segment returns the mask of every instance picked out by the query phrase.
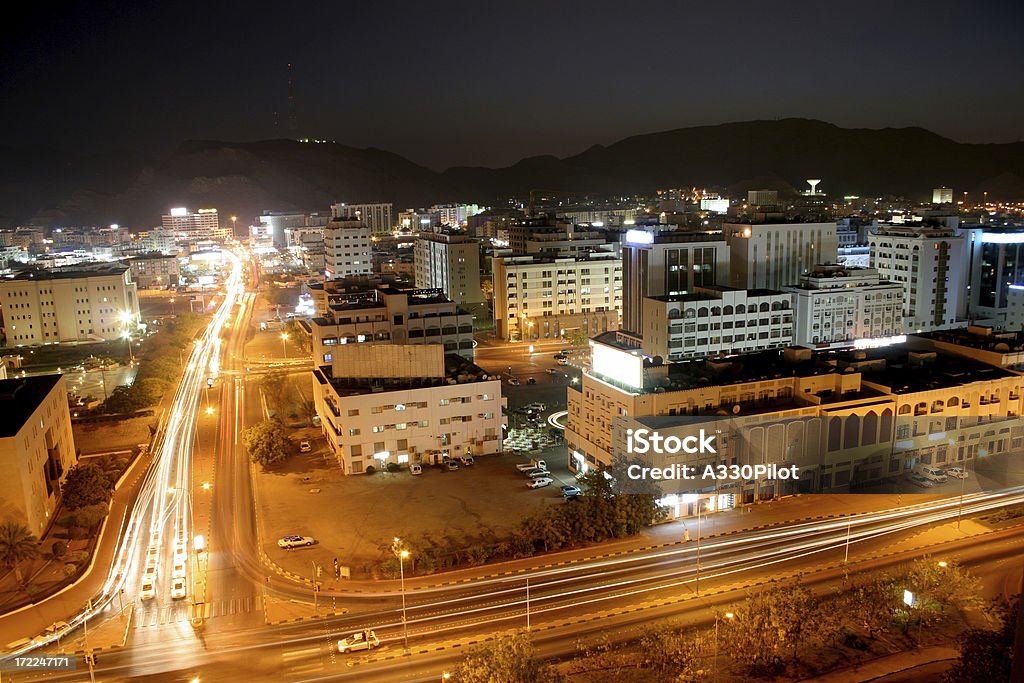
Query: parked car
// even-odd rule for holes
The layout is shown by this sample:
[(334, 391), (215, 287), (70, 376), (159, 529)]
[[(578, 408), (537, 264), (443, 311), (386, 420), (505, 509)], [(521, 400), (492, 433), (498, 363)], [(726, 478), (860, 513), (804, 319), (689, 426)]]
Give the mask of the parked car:
[(947, 481), (947, 475), (939, 468), (933, 465), (919, 464), (914, 467), (913, 472), (914, 473), (932, 481), (936, 483), (943, 483)]
[(567, 355), (563, 353), (560, 352), (553, 355), (553, 359), (557, 361), (563, 359), (567, 359)]
[(524, 472), (537, 468), (546, 469), (546, 464), (544, 460), (533, 459), (527, 463), (521, 463), (516, 465), (517, 469)]
[(445, 464), (447, 471), (456, 471), (460, 468), (457, 462), (453, 460), (447, 460)]
[(577, 496), (582, 494), (582, 490), (578, 487), (573, 485), (565, 485), (560, 487), (562, 494), (567, 498)]
[(423, 471), (422, 466), (417, 463), (412, 463), (409, 467), (410, 474), (415, 476), (422, 475)]
[(562, 366), (566, 366), (569, 362), (567, 358), (563, 356), (557, 360), (558, 365)]
[(312, 546), (316, 541), (310, 537), (291, 535), (280, 538), (277, 543), (280, 548), (284, 548), (286, 549), (303, 546)]
[(536, 489), (548, 486), (553, 482), (553, 479), (546, 477), (534, 479), (527, 484), (528, 488), (532, 489)]
[(311, 444), (308, 440), (304, 440), (300, 442), (299, 449), (301, 453), (306, 453), (311, 452), (312, 448), (311, 449)]
[(551, 474), (549, 470), (543, 469), (539, 469), (528, 472), (527, 474), (531, 479), (535, 479), (547, 477)]
[(175, 578), (184, 578), (186, 574), (186, 565), (182, 562), (176, 562), (174, 565), (172, 575)]
[(919, 474), (911, 473), (906, 477), (910, 483), (921, 488), (931, 488), (935, 485), (933, 481)]
[(536, 411), (543, 412), (546, 408), (546, 404), (541, 402), (534, 402), (529, 404), (524, 407), (527, 411)]
[(473, 457), (469, 455), (465, 455), (460, 457), (460, 461), (462, 465), (468, 467), (474, 465), (475, 461)]
[(520, 386), (520, 381), (516, 378), (511, 376), (508, 380), (509, 385), (514, 386)]
[(343, 653), (361, 650), (371, 650), (379, 645), (379, 639), (372, 630), (366, 629), (349, 636), (337, 642), (338, 652)]
[(176, 600), (186, 598), (186, 590), (184, 578), (176, 578), (172, 580), (171, 594), (171, 598)]
[(557, 369), (553, 368), (547, 368), (545, 372), (549, 375), (558, 375), (559, 373)]
[(536, 385), (537, 383), (537, 379), (533, 377), (531, 377), (527, 379), (527, 384), (530, 385)]
[(947, 476), (959, 479), (967, 479), (969, 475), (967, 469), (957, 466), (949, 468), (944, 472)]

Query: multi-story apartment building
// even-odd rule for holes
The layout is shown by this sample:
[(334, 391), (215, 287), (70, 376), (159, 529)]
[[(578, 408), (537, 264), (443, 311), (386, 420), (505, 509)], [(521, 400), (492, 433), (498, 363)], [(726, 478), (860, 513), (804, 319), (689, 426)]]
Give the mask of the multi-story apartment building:
[(269, 230), (274, 244), (277, 248), (282, 249), (294, 246), (289, 240), (289, 233), (294, 230), (301, 230), (305, 228), (320, 228), (322, 233), (322, 227), (330, 220), (328, 216), (317, 213), (295, 212), (283, 212), (266, 210), (258, 219), (259, 224)]
[(443, 204), (431, 206), (428, 212), (432, 219), (434, 225), (443, 226), (451, 228), (458, 228), (465, 227), (469, 218), (483, 211), (483, 209), (477, 205), (456, 204)]
[(588, 226), (580, 226), (569, 220), (555, 220), (548, 217), (537, 217), (513, 221), (508, 225), (509, 242), (513, 255), (536, 255), (551, 258), (576, 257), (595, 251), (615, 251), (618, 246), (617, 242), (609, 238), (608, 234), (602, 230)]
[(619, 328), (622, 297), (622, 261), (613, 254), (596, 252), (581, 258), (565, 258), (551, 259), (529, 256), (517, 256), (492, 259), (495, 332), (500, 339), (532, 340), (558, 338), (577, 328), (590, 335)]
[(947, 187), (933, 188), (932, 195), (932, 204), (952, 204), (953, 200), (953, 189)]
[(723, 232), (730, 248), (731, 281), (727, 283), (738, 288), (770, 288), (774, 289), (797, 284), (801, 276), (818, 263), (836, 263), (838, 254), (838, 243), (835, 223), (775, 223), (724, 224)]
[(622, 324), (623, 329), (637, 332), (643, 329), (643, 313), (642, 298), (648, 297), (681, 295), (703, 286), (728, 284), (730, 268), (729, 248), (721, 234), (713, 232), (682, 232), (633, 229), (626, 232), (622, 244), (623, 279)]
[(903, 335), (903, 289), (902, 284), (882, 281), (876, 269), (847, 267), (835, 264), (822, 264), (814, 267), (810, 273), (801, 277), (799, 285), (782, 288), (793, 295), (795, 316), (794, 341), (796, 345), (813, 348), (834, 348), (847, 347), (873, 340), (878, 340)]
[(339, 202), (331, 205), (332, 219), (344, 219), (357, 220), (369, 227), (372, 234), (391, 233), (395, 225), (393, 206), (391, 203), (371, 203), (351, 204)]
[(726, 356), (788, 346), (793, 342), (792, 294), (771, 290), (743, 290), (713, 285), (700, 287), (689, 293), (656, 297), (645, 297), (642, 302), (644, 326), (640, 346), (644, 355), (671, 361), (712, 356)]
[(339, 348), (330, 364), (320, 366), (313, 372), (314, 403), (323, 431), (345, 475), (384, 470), (390, 463), (402, 466), (414, 463), (433, 464), (466, 455), (477, 457), (501, 452), (504, 402), (501, 395), (501, 381), (459, 355), (446, 355), (440, 345), (382, 345), (372, 346), (351, 345)]
[(186, 208), (172, 208), (169, 213), (162, 216), (162, 225), (163, 229), (175, 235), (177, 239), (198, 240), (221, 240), (230, 236), (230, 228), (221, 227), (217, 209), (211, 208), (191, 212)]
[(372, 250), (371, 229), (360, 220), (344, 218), (334, 218), (323, 228), (325, 255), (325, 277), (329, 280), (354, 276), (369, 275), (372, 271)]
[(904, 330), (908, 333), (966, 325), (971, 246), (968, 234), (954, 227), (917, 224), (913, 225), (883, 225), (869, 236), (871, 265), (883, 279), (898, 283), (904, 288)]
[(422, 344), (437, 345), (446, 353), (461, 355), (472, 362), (474, 356), (472, 315), (461, 309), (438, 289), (404, 289), (382, 286), (375, 289), (333, 294), (325, 287), (309, 287), (319, 316), (307, 322), (312, 340), (312, 352), (315, 364), (331, 364), (338, 348), (345, 345), (380, 344), (418, 345)]
[(177, 252), (177, 244), (174, 232), (163, 228), (154, 228), (139, 234), (139, 243), (142, 249), (148, 252), (158, 252), (166, 254), (173, 254)]
[(479, 242), (462, 233), (440, 232), (423, 232), (418, 235), (414, 247), (415, 283), (418, 288), (434, 288), (443, 290), (451, 300), (460, 305), (475, 305), (483, 302), (484, 298), (480, 286), (480, 249)]
[(137, 289), (127, 265), (106, 263), (49, 270), (22, 271), (10, 277), (0, 279), (0, 310), (2, 314), (6, 347), (64, 342), (113, 340), (136, 331), (140, 318)]
[(175, 255), (167, 255), (160, 252), (149, 252), (135, 256), (128, 260), (128, 264), (131, 271), (132, 280), (136, 283), (138, 289), (166, 289), (175, 287), (179, 284), (180, 275), (178, 259)]
[(77, 464), (77, 456), (72, 431), (65, 379), (61, 373), (12, 379), (0, 380), (0, 411), (5, 416), (0, 423), (0, 477), (5, 482), (0, 492), (0, 519), (22, 523), (35, 535), (41, 537), (51, 522), (61, 496), (61, 488), (69, 470)]

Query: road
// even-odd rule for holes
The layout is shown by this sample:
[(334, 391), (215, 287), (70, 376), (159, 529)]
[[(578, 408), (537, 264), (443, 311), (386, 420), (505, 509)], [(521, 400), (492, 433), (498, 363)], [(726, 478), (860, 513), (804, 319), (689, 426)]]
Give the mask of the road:
[[(657, 616), (684, 616), (698, 624), (711, 616), (710, 606), (742, 597), (741, 587), (753, 582), (801, 571), (812, 586), (839, 580), (846, 545), (851, 546), (851, 574), (880, 568), (921, 555), (921, 550), (905, 548), (904, 540), (925, 528), (957, 519), (958, 501), (949, 499), (815, 523), (788, 524), (765, 530), (744, 532), (666, 548), (466, 583), (418, 590), (408, 596), (409, 657), (404, 656), (400, 596), (394, 593), (345, 597), (350, 614), (274, 627), (224, 629), (205, 633), (202, 652), (182, 652), (177, 643), (135, 644), (126, 653), (105, 653), (103, 674), (110, 680), (145, 675), (146, 680), (182, 680), (183, 675), (201, 675), (202, 680), (228, 680), (245, 674), (258, 680), (317, 680), (402, 681), (437, 680), (441, 669), (451, 665), (464, 651), (450, 647), (456, 642), (471, 642), (497, 630), (526, 626), (528, 608), (542, 654), (569, 654), (579, 634), (594, 629), (616, 637)], [(1014, 565), (1005, 560), (1020, 557), (1024, 527), (1017, 526), (980, 537), (959, 537), (934, 550), (938, 556), (1000, 563), (990, 580), (1011, 586)], [(364, 627), (372, 627), (384, 643), (373, 653), (338, 655), (332, 645), (339, 635)], [(1012, 502), (1024, 502), (1024, 490), (1010, 494), (968, 496), (963, 514), (970, 516)], [(891, 557), (864, 560), (872, 553), (902, 551)], [(567, 630), (557, 624), (581, 620), (585, 622)], [(49, 680), (75, 680), (73, 676), (54, 675)], [(530, 587), (529, 604), (526, 595), (527, 579)]]

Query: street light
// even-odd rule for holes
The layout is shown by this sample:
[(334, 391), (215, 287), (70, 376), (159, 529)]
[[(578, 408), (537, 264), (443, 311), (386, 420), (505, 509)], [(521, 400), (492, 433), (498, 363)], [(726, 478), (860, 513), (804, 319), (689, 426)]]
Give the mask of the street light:
[(408, 558), (410, 554), (408, 550), (401, 547), (401, 540), (396, 536), (393, 541), (393, 551), (400, 561), (401, 592), (402, 594), (402, 610), (403, 636), (405, 649), (408, 650), (408, 637), (405, 588), (404, 579), (404, 560)]
[(281, 334), (283, 353), (284, 357), (287, 358), (287, 350), (286, 343), (290, 336), (286, 332)]
[(698, 515), (697, 545), (696, 564), (696, 579), (695, 584), (697, 596), (699, 594), (700, 559), (701, 549), (701, 508), (706, 507), (707, 511), (712, 511), (712, 504), (710, 500), (704, 506), (699, 504), (697, 509)]

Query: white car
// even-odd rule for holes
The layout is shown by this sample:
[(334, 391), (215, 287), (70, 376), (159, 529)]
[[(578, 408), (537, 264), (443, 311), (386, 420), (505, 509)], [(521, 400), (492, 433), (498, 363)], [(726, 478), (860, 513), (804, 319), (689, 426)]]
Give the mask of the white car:
[(184, 578), (186, 574), (186, 566), (184, 562), (176, 562), (174, 565), (172, 575), (173, 578)]
[(952, 467), (945, 470), (945, 474), (949, 477), (960, 479), (967, 479), (969, 475), (967, 470), (961, 467)]
[(308, 453), (312, 450), (310, 441), (304, 440), (300, 442), (299, 449), (300, 453)]
[(372, 630), (366, 629), (366, 630), (353, 634), (337, 642), (338, 652), (343, 653), (353, 651), (373, 649), (379, 645), (379, 639)]
[(545, 477), (535, 479), (531, 480), (527, 485), (529, 489), (536, 489), (548, 486), (553, 482), (553, 478)]
[(472, 466), (475, 462), (473, 457), (468, 455), (460, 457), (460, 461), (463, 466), (467, 467)]
[(312, 546), (315, 541), (312, 537), (289, 535), (279, 539), (277, 543), (280, 548), (288, 549), (303, 546)]
[(186, 590), (184, 578), (176, 578), (172, 580), (171, 598), (176, 600), (186, 598)]
[(421, 465), (417, 463), (412, 463), (409, 467), (410, 474), (415, 476), (422, 475), (423, 471)]
[(155, 575), (147, 574), (143, 580), (140, 596), (142, 600), (149, 600), (155, 597)]

